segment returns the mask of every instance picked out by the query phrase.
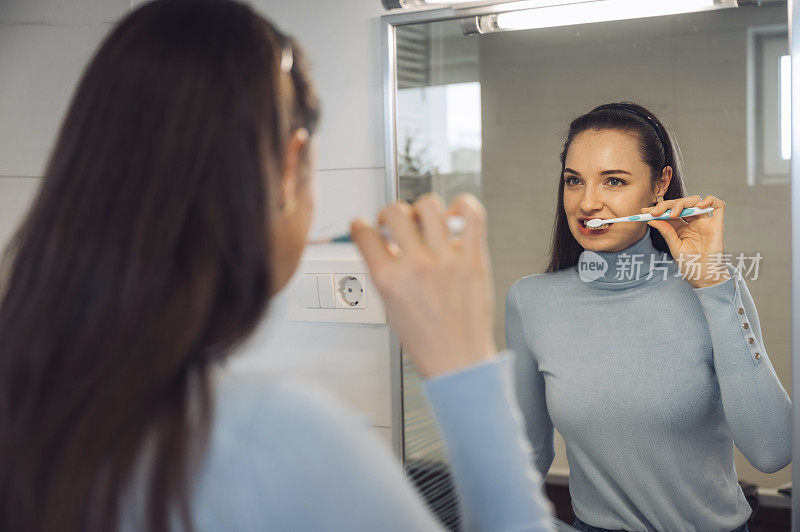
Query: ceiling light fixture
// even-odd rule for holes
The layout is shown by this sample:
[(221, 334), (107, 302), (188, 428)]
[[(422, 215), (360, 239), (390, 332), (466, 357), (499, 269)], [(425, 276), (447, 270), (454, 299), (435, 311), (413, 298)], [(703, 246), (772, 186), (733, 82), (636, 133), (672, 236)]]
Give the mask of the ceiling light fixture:
[(589, 0), (575, 3), (552, 5), (529, 9), (496, 13), (466, 18), (462, 20), (465, 33), (470, 34), (531, 29), (563, 26), (669, 15), (725, 8), (738, 7), (737, 0), (651, 0), (647, 1), (637, 0)]

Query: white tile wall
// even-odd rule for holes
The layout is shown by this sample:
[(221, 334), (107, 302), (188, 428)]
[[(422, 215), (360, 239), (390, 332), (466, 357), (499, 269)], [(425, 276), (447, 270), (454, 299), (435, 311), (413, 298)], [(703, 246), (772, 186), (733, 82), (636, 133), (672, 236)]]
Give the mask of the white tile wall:
[(319, 133), (319, 169), (384, 168), (381, 59), (379, 18), (384, 12), (378, 0), (341, 0), (334, 4), (315, 0), (252, 0), (252, 4), (284, 31), (297, 38), (310, 57), (312, 71), (322, 102), (322, 121)]
[(373, 220), (384, 202), (385, 194), (385, 173), (383, 168), (369, 169), (320, 170), (317, 174), (317, 205), (314, 222), (311, 231), (312, 237), (324, 237), (349, 231), (349, 224), (356, 216), (366, 216)]
[(121, 14), (126, 12), (130, 4), (129, 0), (6, 0), (0, 4), (0, 24), (57, 25), (83, 25), (101, 22), (115, 22)]
[(53, 143), (75, 86), (92, 53), (111, 26), (108, 22), (82, 25), (0, 24), (0, 176), (42, 176)]

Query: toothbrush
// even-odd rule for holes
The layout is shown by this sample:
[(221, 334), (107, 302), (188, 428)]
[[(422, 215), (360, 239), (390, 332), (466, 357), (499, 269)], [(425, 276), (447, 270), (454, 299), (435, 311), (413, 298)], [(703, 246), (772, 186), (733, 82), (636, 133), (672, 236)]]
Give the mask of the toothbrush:
[[(446, 224), (451, 235), (456, 235), (462, 232), (466, 226), (466, 220), (460, 216), (451, 216), (446, 218)], [(309, 245), (336, 243), (348, 243), (352, 242), (351, 234), (347, 233), (333, 237), (307, 241)], [(384, 239), (388, 240), (392, 240), (390, 229), (387, 225), (381, 223), (379, 230)]]
[[(644, 214), (604, 220), (598, 218), (592, 219), (586, 222), (586, 226), (589, 227), (595, 228), (605, 224), (634, 221), (639, 221), (644, 222), (652, 220), (657, 220), (668, 219), (671, 212), (671, 210), (667, 210), (662, 215), (655, 217), (648, 213)], [(695, 216), (713, 211), (713, 207), (699, 209), (693, 208), (686, 208), (681, 211), (679, 217)]]

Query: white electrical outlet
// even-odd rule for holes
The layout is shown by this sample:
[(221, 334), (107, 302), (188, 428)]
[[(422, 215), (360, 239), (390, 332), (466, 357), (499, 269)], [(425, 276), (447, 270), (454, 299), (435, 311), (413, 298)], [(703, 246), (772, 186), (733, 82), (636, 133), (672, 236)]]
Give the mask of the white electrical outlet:
[(315, 258), (304, 258), (301, 262), (297, 278), (289, 288), (290, 293), (288, 308), (289, 318), (296, 321), (355, 323), (372, 324), (386, 324), (385, 306), (368, 274), (368, 270), (363, 259)]
[(366, 309), (365, 274), (334, 274), (334, 288), (336, 299), (336, 308), (356, 310)]

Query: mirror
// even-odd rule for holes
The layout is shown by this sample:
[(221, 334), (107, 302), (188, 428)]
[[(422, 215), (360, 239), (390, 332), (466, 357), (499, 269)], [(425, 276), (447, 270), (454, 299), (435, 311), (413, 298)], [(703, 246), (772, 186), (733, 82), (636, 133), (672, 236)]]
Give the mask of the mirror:
[[(755, 6), (597, 23), (466, 35), (463, 31), (477, 20), (456, 10), (432, 11), (421, 18), (384, 17), (394, 32), (392, 55), (395, 61), (389, 88), (396, 103), (396, 115), (388, 127), (395, 136), (396, 196), (406, 202), (433, 190), (449, 201), (464, 190), (478, 196), (487, 207), (496, 296), (495, 331), (499, 349), (505, 346), (506, 293), (518, 279), (546, 271), (562, 170), (559, 157), (571, 120), (599, 105), (611, 102), (633, 101), (649, 109), (668, 126), (682, 153), (684, 180), (688, 194), (715, 195), (725, 201), (725, 244), (730, 263), (740, 271), (758, 309), (765, 350), (783, 388), (791, 395), (791, 237), (789, 169), (791, 150), (787, 13), (786, 1), (767, 1)], [(457, 506), (451, 492), (443, 450), (410, 362), (402, 355), (403, 453), (407, 470), (439, 516), (452, 530), (459, 527)], [(736, 448), (735, 472), (751, 507), (758, 508), (754, 530), (789, 530), (791, 465), (769, 474), (756, 469)], [(547, 489), (560, 518), (571, 523), (567, 445), (556, 429), (554, 459), (547, 477)], [(573, 478), (571, 489), (586, 489), (586, 480)], [(591, 364), (585, 368), (587, 382), (592, 382)], [(631, 450), (644, 456), (653, 449)]]

